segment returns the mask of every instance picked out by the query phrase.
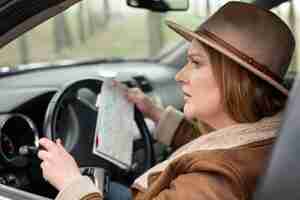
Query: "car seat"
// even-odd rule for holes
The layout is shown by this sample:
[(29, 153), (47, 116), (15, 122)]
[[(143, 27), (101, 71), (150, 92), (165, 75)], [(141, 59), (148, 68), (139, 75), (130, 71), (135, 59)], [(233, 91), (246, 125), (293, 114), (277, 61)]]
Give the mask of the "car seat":
[(278, 134), (279, 136), (273, 150), (270, 160), (268, 168), (265, 174), (260, 181), (256, 192), (254, 195), (254, 200), (265, 200), (269, 199), (276, 200), (285, 200), (300, 199), (300, 81), (296, 80), (293, 88), (290, 94), (288, 102), (287, 107), (284, 112), (282, 124)]

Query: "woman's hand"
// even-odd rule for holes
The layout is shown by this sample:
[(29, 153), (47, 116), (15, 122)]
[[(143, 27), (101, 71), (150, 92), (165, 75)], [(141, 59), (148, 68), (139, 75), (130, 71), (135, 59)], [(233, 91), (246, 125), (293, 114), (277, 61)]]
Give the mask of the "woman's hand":
[(77, 178), (81, 176), (79, 168), (73, 157), (65, 150), (61, 143), (61, 139), (58, 139), (54, 142), (46, 138), (41, 138), (39, 144), (45, 149), (38, 152), (38, 156), (42, 161), (41, 166), (44, 178), (51, 184), (60, 191)]
[(155, 122), (157, 123), (160, 119), (161, 115), (163, 111), (163, 108), (160, 107), (148, 96), (139, 88), (129, 88), (126, 86), (116, 81), (114, 81), (114, 85), (120, 87), (121, 87), (124, 92), (125, 97), (131, 102), (135, 104), (139, 110), (143, 113), (145, 117), (147, 117), (151, 119)]

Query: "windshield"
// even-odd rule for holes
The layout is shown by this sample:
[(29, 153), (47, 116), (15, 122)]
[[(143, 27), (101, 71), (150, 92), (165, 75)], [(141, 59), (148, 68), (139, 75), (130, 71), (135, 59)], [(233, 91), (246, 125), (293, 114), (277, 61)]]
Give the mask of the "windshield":
[(41, 63), (45, 62), (47, 63), (58, 62), (62, 60), (75, 60), (112, 59), (116, 58), (129, 59), (150, 59), (170, 49), (183, 39), (178, 36), (172, 31), (168, 29), (164, 23), (165, 19), (175, 20), (182, 24), (193, 25), (199, 23), (199, 18), (203, 18), (207, 16), (198, 13), (205, 13), (204, 6), (202, 10), (193, 10), (193, 4), (198, 1), (191, 1), (190, 9), (186, 12), (171, 12), (164, 14), (141, 9), (131, 8), (126, 5), (126, 0), (86, 0), (73, 6), (64, 12), (38, 26), (21, 37), (0, 50), (0, 66), (13, 66), (21, 64)]
[[(101, 59), (150, 59), (169, 51), (183, 39), (168, 28), (164, 23), (166, 19), (175, 21), (194, 30), (199, 23), (229, 0), (190, 0), (190, 6), (188, 11), (179, 12), (157, 13), (142, 9), (129, 8), (126, 4), (126, 0), (85, 0), (78, 3), (62, 13), (38, 26), (0, 50), (0, 67), (9, 67), (23, 64), (42, 63), (55, 63), (68, 60), (75, 61)], [(290, 2), (278, 8), (274, 9), (274, 12), (281, 16), (290, 24), (291, 20), (297, 21), (295, 16), (291, 16)], [(294, 61), (293, 68), (295, 69), (297, 65)]]

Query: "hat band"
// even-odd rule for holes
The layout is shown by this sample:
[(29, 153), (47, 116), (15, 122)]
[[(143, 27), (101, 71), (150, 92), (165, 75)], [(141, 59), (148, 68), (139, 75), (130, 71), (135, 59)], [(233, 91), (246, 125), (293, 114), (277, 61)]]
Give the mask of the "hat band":
[(259, 63), (252, 58), (245, 54), (240, 51), (234, 47), (217, 36), (213, 33), (203, 28), (200, 29), (195, 32), (201, 32), (199, 33), (203, 34), (209, 38), (225, 48), (238, 57), (252, 66), (264, 74), (270, 77), (274, 80), (279, 83), (281, 83), (283, 82), (282, 78), (281, 78), (268, 69), (267, 67)]

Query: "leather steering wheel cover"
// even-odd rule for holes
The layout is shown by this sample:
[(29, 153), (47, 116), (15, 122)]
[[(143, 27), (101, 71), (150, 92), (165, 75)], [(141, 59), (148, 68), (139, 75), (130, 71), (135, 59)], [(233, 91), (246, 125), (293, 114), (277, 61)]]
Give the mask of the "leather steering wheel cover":
[(101, 79), (93, 77), (89, 77), (81, 79), (74, 81), (72, 81), (68, 83), (58, 92), (54, 95), (50, 101), (45, 115), (45, 119), (43, 127), (44, 133), (46, 136), (48, 138), (52, 140), (56, 139), (52, 136), (54, 136), (55, 127), (56, 123), (56, 119), (59, 107), (58, 104), (61, 104), (62, 100), (63, 102), (66, 95), (67, 96), (68, 93), (71, 92), (75, 85), (81, 82), (90, 80), (97, 81), (103, 82)]

